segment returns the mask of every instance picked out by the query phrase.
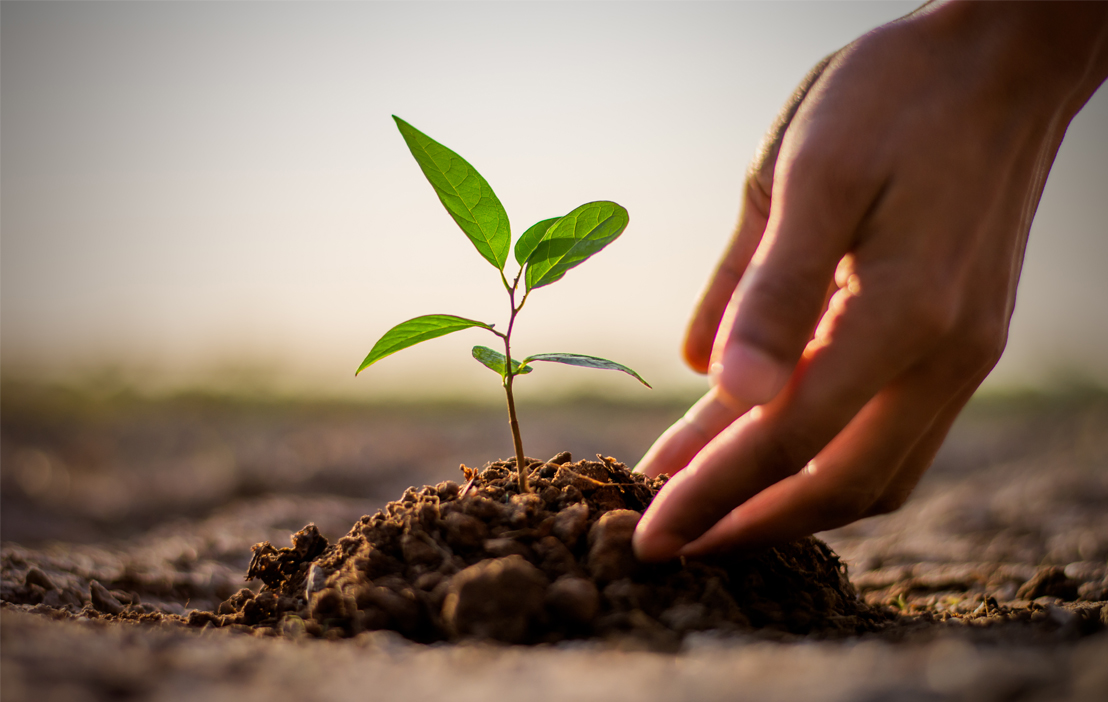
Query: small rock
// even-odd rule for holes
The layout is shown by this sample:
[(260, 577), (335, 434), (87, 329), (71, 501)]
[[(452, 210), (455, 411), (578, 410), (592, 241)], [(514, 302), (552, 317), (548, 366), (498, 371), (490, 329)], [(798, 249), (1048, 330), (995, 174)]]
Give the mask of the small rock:
[(1105, 564), (1100, 562), (1090, 561), (1077, 561), (1066, 565), (1063, 572), (1067, 578), (1083, 583), (1101, 580), (1105, 575)]
[(543, 613), (547, 579), (536, 567), (517, 554), (506, 557), (479, 562), (462, 570), (451, 579), (450, 588), (443, 604), (442, 614), (444, 622), (455, 637), (469, 636), (499, 640), (509, 643), (522, 643), (528, 639), (532, 622), (540, 618)]
[(543, 501), (541, 497), (534, 493), (520, 494), (512, 495), (509, 502), (510, 515), (509, 516), (509, 523), (515, 527), (519, 528), (528, 525), (543, 507)]
[(524, 544), (512, 538), (495, 538), (486, 540), (483, 545), (485, 552), (494, 557), (502, 558), (513, 555), (528, 558), (530, 554), (528, 547)]
[(313, 562), (310, 567), (308, 574), (305, 580), (305, 591), (304, 596), (305, 600), (310, 600), (312, 595), (316, 592), (322, 590), (326, 579), (326, 574), (323, 568)]
[(488, 526), (478, 518), (462, 512), (451, 512), (444, 519), (447, 543), (456, 548), (473, 549), (480, 547), (488, 535)]
[(547, 461), (547, 463), (557, 465), (563, 465), (572, 462), (572, 454), (568, 451), (562, 451)]
[(118, 615), (122, 612), (123, 606), (102, 584), (95, 580), (91, 580), (89, 584), (90, 592), (90, 599), (95, 609), (101, 612), (114, 615)]
[(240, 590), (229, 597), (218, 606), (216, 613), (225, 616), (232, 615), (242, 610), (246, 603), (254, 598), (255, 594), (253, 591), (247, 588), (241, 588)]
[(534, 543), (532, 547), (538, 559), (537, 563), (547, 576), (553, 579), (566, 575), (584, 575), (583, 571), (570, 551), (561, 540), (553, 536), (546, 536)]
[(312, 618), (317, 621), (324, 622), (330, 619), (337, 619), (350, 616), (356, 608), (352, 596), (348, 604), (346, 597), (334, 588), (326, 588), (314, 593), (309, 602), (309, 612)]
[(573, 548), (586, 528), (589, 515), (589, 508), (587, 502), (578, 502), (567, 507), (558, 513), (555, 517), (552, 529), (554, 535), (568, 547)]
[(1041, 569), (1017, 591), (1016, 596), (1020, 599), (1036, 600), (1043, 596), (1049, 596), (1071, 601), (1076, 599), (1078, 595), (1078, 584), (1065, 575), (1063, 568), (1056, 566), (1049, 566)]
[(44, 603), (45, 598), (47, 591), (35, 584), (29, 584), (25, 586), (24, 602), (32, 604), (40, 604)]
[(436, 492), (440, 499), (452, 499), (456, 497), (460, 490), (459, 484), (451, 480), (447, 480), (438, 484), (436, 487)]
[(28, 585), (36, 585), (47, 591), (55, 590), (55, 585), (45, 573), (37, 567), (31, 567), (27, 572), (25, 576), (25, 583)]
[(598, 590), (592, 582), (583, 578), (571, 576), (563, 576), (555, 581), (546, 591), (545, 600), (547, 608), (555, 615), (575, 625), (587, 625), (593, 620), (599, 610), (600, 598)]
[(637, 511), (621, 509), (608, 511), (600, 517), (590, 530), (588, 540), (590, 546), (587, 563), (590, 573), (598, 580), (607, 582), (629, 577), (638, 569), (638, 562), (633, 553), (631, 542), (635, 528), (641, 516)]
[(486, 497), (481, 495), (469, 495), (461, 502), (465, 514), (485, 523), (491, 523), (497, 520), (502, 516), (505, 506)]
[(355, 590), (350, 610), (360, 610), (364, 629), (392, 628), (407, 635), (414, 635), (423, 622), (422, 609), (419, 603), (419, 596), (411, 586), (398, 579), (386, 577), (379, 580), (381, 586), (374, 584), (364, 584)]

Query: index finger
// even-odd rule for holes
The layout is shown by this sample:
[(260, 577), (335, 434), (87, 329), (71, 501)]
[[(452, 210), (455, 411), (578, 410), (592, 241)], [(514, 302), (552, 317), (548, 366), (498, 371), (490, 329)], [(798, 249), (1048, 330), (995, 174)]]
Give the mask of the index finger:
[(733, 406), (724, 401), (720, 393), (713, 387), (674, 424), (665, 431), (654, 443), (634, 470), (652, 477), (665, 473), (672, 475), (684, 469), (703, 447), (736, 419), (751, 408), (747, 406)]

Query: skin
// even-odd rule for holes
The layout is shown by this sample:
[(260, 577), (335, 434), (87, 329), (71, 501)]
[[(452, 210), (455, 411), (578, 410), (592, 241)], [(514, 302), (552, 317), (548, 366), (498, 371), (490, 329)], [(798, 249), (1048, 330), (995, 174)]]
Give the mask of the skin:
[(633, 539), (636, 553), (644, 562), (774, 544), (899, 508), (932, 461), (957, 415), (1001, 356), (1006, 340), (1028, 233), (1048, 172), (1071, 119), (1108, 75), (1108, 3), (950, 3), (934, 3), (864, 36), (815, 67), (786, 106), (750, 167), (737, 231), (692, 318), (683, 353), (694, 370), (711, 373), (712, 389), (655, 443), (636, 470), (651, 475), (674, 475), (642, 518)]

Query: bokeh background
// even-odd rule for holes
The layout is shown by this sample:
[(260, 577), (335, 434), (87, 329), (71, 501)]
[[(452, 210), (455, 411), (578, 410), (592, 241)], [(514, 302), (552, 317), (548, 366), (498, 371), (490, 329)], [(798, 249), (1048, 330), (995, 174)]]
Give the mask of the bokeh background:
[[(488, 178), (508, 210), (515, 232), (593, 199), (614, 199), (629, 209), (632, 223), (616, 245), (530, 300), (517, 334), (520, 352), (570, 351), (611, 357), (639, 369), (665, 397), (691, 397), (705, 382), (682, 366), (678, 350), (686, 319), (736, 220), (743, 169), (780, 106), (812, 63), (864, 32), (911, 10), (915, 3), (576, 3), (430, 2), (356, 3), (5, 3), (2, 7), (2, 368), (4, 377), (68, 383), (119, 383), (150, 391), (213, 387), (373, 399), (458, 396), (497, 399), (499, 384), (468, 356), (469, 346), (490, 341), (477, 329), (440, 339), (386, 360), (355, 380), (353, 371), (377, 337), (393, 324), (418, 314), (444, 312), (504, 323), (506, 304), (496, 273), (479, 257), (439, 204), (389, 118), (395, 113), (465, 156)], [(1053, 170), (1034, 225), (1008, 350), (986, 388), (1051, 387), (1060, 382), (1108, 385), (1108, 197), (1108, 94), (1102, 89), (1074, 121)], [(625, 376), (550, 366), (527, 378), (523, 394), (648, 393)]]

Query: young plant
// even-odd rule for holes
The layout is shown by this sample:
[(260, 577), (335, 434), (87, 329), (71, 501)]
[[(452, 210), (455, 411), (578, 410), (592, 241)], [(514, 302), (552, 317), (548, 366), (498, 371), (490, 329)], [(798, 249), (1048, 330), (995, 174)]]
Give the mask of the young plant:
[[(511, 310), (506, 332), (497, 331), (492, 324), (458, 316), (442, 314), (425, 315), (397, 324), (378, 340), (357, 370), (356, 375), (379, 360), (414, 344), (471, 327), (483, 328), (502, 340), (504, 353), (480, 345), (472, 348), (472, 357), (501, 376), (506, 395), (515, 453), (519, 492), (529, 492), (526, 465), (513, 394), (514, 378), (533, 371), (532, 362), (540, 361), (625, 372), (650, 387), (633, 369), (603, 358), (569, 353), (535, 354), (518, 361), (512, 357), (511, 337), (517, 317), (532, 292), (560, 280), (566, 273), (606, 247), (622, 233), (628, 222), (627, 210), (612, 201), (587, 202), (563, 216), (542, 220), (525, 231), (515, 243), (514, 257), (520, 268), (510, 284), (504, 270), (511, 251), (511, 234), (507, 213), (485, 179), (464, 159), (399, 118), (393, 116), (405, 142), (447, 211), (481, 254), (498, 272), (508, 295)], [(521, 281), (524, 285), (522, 297), (516, 302)]]

